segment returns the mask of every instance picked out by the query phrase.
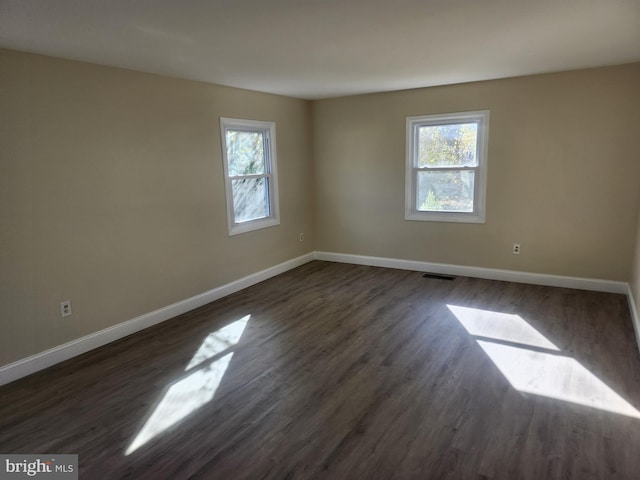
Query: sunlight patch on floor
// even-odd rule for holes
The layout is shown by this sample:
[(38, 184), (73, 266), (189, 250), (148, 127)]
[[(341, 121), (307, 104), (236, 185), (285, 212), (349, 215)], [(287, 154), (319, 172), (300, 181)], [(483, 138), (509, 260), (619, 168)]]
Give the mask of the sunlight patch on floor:
[(559, 354), (560, 350), (543, 335), (521, 317), (516, 315), (458, 306), (448, 305), (448, 307), (469, 334), (476, 338), (476, 342), (513, 387), (520, 392), (537, 395), (586, 406), (634, 418), (640, 418), (640, 412), (581, 364), (574, 358)]
[(631, 405), (577, 361), (573, 358), (478, 340), (480, 346), (513, 387), (522, 392), (548, 397), (640, 419), (640, 413)]
[(185, 369), (185, 371), (190, 369), (210, 359), (237, 344), (251, 315), (246, 316), (208, 335)]
[(456, 317), (469, 334), (476, 336), (488, 337), (489, 338), (558, 351), (558, 347), (551, 342), (542, 334), (528, 323), (519, 315), (509, 314), (459, 306), (447, 305), (449, 309)]
[(126, 455), (130, 454), (193, 412), (212, 399), (234, 353), (229, 353), (206, 367), (199, 369), (172, 385), (166, 393), (161, 401), (127, 450)]
[[(232, 348), (239, 342), (250, 316), (250, 314), (208, 335), (189, 363), (185, 370), (200, 366), (188, 375), (180, 379), (171, 385), (125, 453), (129, 455), (154, 438), (160, 435), (208, 402), (212, 400), (225, 374), (234, 353), (230, 352), (218, 358), (215, 357)], [(206, 364), (209, 359), (215, 359)]]

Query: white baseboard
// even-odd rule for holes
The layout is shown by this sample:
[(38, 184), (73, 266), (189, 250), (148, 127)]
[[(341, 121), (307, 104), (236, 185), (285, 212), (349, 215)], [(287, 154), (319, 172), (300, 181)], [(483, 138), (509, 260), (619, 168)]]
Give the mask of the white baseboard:
[(397, 259), (326, 252), (315, 252), (315, 259), (320, 260), (371, 266), (409, 270), (459, 276), (464, 276), (521, 283), (570, 288), (611, 293), (628, 294), (628, 284), (624, 282), (533, 273), (468, 266)]
[(633, 325), (639, 350), (640, 352), (640, 318), (633, 295), (632, 291), (630, 286), (628, 286), (627, 298), (628, 300), (630, 313), (632, 318)]
[(242, 278), (211, 290), (118, 324), (31, 356), (0, 367), (0, 386), (74, 357), (144, 329), (162, 322), (219, 299), (314, 260), (314, 253), (309, 253)]

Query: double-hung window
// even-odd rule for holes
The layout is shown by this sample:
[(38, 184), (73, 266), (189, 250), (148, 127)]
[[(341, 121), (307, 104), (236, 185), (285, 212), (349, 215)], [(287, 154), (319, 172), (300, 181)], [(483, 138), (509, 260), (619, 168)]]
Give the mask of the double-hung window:
[(220, 118), (225, 180), (228, 225), (229, 235), (233, 235), (279, 224), (276, 153), (275, 123), (261, 121)]
[(405, 219), (412, 220), (481, 223), (485, 222), (485, 203), (489, 117), (489, 111), (480, 111), (407, 117), (406, 122), (406, 168), (405, 191)]

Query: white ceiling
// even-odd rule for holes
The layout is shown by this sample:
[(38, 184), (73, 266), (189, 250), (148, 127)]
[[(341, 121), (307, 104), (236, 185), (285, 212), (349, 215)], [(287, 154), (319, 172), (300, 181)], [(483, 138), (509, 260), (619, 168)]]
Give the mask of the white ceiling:
[(19, 50), (309, 99), (447, 84), (640, 61), (640, 0), (0, 0), (0, 47)]

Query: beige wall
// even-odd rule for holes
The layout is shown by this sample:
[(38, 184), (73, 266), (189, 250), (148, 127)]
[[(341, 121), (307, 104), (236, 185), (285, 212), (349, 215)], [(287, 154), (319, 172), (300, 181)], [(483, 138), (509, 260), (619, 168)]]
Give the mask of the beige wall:
[[(0, 49), (0, 365), (5, 364), (181, 300), (313, 250), (313, 175), (311, 151), (311, 108), (309, 102), (282, 97), (9, 51)], [(219, 126), (219, 116), (276, 121), (277, 131), (281, 226), (230, 237), (227, 233)], [(58, 303), (66, 298), (73, 301), (73, 317), (60, 319)], [(305, 243), (298, 242), (298, 231), (306, 233)]]
[[(637, 221), (640, 169), (637, 131), (640, 124), (640, 63), (625, 66), (324, 100), (313, 103), (317, 220), (317, 250), (624, 281), (629, 279)], [(491, 110), (486, 225), (404, 221), (405, 116), (475, 110)], [(519, 241), (523, 253), (518, 256), (511, 254), (511, 244)]]
[[(635, 302), (636, 312), (640, 313), (640, 204), (639, 207), (639, 214), (637, 224), (637, 228), (635, 240), (635, 250), (632, 262), (632, 269), (630, 281), (630, 286), (634, 302)], [(640, 346), (640, 331), (635, 331), (639, 339), (639, 348)], [(636, 320), (640, 320), (640, 318)]]

